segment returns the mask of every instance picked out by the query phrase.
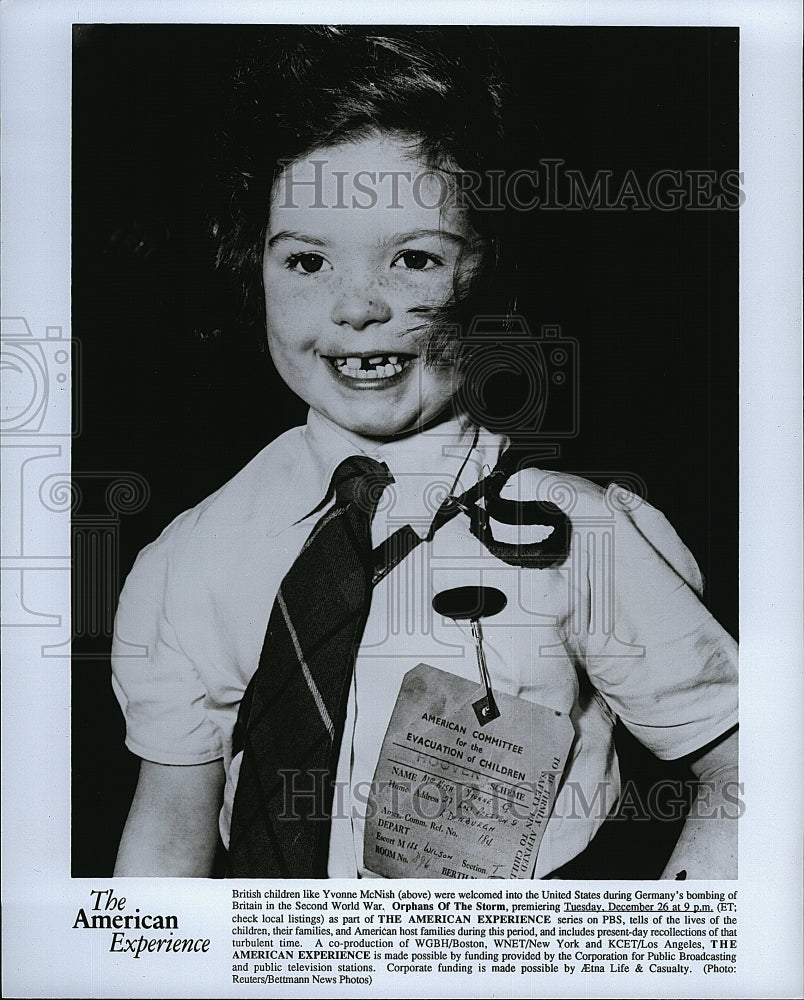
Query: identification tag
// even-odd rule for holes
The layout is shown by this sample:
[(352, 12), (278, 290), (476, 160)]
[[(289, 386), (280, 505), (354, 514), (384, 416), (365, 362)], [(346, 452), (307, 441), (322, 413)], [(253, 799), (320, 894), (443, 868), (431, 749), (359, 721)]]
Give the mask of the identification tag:
[(364, 864), (371, 872), (390, 878), (530, 878), (575, 732), (568, 715), (523, 699), (496, 692), (499, 717), (481, 726), (473, 706), (484, 692), (483, 686), (421, 662), (405, 675), (380, 752), (367, 809), (364, 843)]

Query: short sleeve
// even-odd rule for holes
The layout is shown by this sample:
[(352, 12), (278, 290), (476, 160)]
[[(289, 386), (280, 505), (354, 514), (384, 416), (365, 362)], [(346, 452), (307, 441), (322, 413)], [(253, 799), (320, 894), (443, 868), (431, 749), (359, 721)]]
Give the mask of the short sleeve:
[[(112, 685), (125, 717), (127, 747), (137, 756), (157, 763), (187, 765), (210, 762), (223, 756), (221, 734), (207, 712), (208, 692), (194, 664), (182, 649), (168, 605), (170, 590), (171, 548), (173, 525), (159, 539), (140, 553), (122, 591), (117, 611), (112, 656)], [(192, 627), (192, 622), (182, 622), (182, 628)]]
[(606, 497), (611, 509), (611, 531), (599, 533), (592, 552), (586, 554), (589, 600), (585, 663), (591, 682), (630, 731), (659, 758), (670, 760), (695, 752), (728, 730), (738, 722), (737, 657), (735, 640), (716, 621), (701, 600), (703, 581), (694, 559), (663, 515), (645, 502), (628, 509), (616, 506), (611, 491)]

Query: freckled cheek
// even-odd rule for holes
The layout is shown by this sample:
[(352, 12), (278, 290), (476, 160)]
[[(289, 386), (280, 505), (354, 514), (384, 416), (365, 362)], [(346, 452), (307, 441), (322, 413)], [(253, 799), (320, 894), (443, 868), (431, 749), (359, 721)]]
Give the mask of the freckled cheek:
[[(444, 307), (452, 298), (452, 285), (448, 276), (442, 279), (440, 275), (436, 280), (421, 277), (417, 279), (406, 276), (396, 280), (392, 278), (378, 284), (377, 290), (382, 299), (389, 305), (395, 326), (402, 330), (417, 328), (422, 324), (422, 316), (417, 310)], [(425, 336), (425, 331), (420, 331), (421, 336)]]
[(434, 272), (423, 272), (419, 274), (410, 276), (403, 274), (396, 278), (387, 279), (383, 284), (388, 288), (389, 294), (398, 299), (400, 303), (408, 307), (419, 305), (442, 305), (449, 299), (452, 294), (453, 289), (450, 271), (446, 267)]

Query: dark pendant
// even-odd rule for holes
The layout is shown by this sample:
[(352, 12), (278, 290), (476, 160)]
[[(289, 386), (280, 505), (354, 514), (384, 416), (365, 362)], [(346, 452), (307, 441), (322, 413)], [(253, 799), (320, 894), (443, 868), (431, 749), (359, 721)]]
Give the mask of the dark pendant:
[(435, 611), (442, 616), (456, 620), (467, 620), (474, 621), (500, 613), (507, 606), (507, 599), (504, 593), (495, 588), (479, 586), (464, 586), (440, 592), (433, 598), (432, 605)]

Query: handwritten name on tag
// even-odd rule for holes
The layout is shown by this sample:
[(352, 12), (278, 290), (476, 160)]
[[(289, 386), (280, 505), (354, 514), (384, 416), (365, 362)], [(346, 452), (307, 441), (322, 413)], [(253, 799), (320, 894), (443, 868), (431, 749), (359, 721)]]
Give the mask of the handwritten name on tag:
[(364, 864), (371, 872), (391, 878), (530, 878), (574, 735), (573, 725), (566, 714), (505, 694), (496, 695), (501, 717), (481, 728), (472, 706), (483, 692), (482, 686), (421, 662), (406, 674), (380, 751), (367, 810), (364, 843)]

